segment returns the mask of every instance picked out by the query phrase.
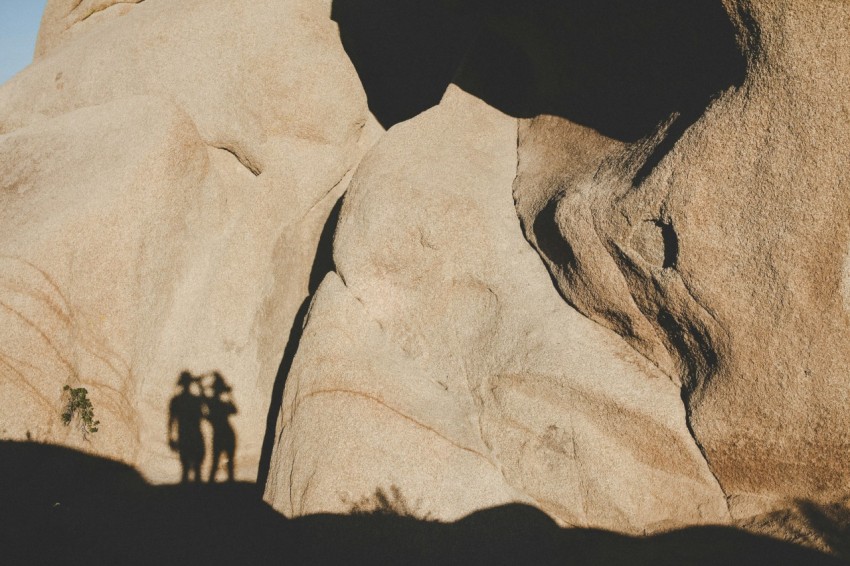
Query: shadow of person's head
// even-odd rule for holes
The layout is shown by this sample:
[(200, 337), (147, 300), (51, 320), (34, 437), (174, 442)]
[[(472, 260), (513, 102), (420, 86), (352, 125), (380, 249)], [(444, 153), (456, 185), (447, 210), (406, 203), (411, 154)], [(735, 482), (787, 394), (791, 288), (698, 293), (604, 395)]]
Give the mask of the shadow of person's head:
[(190, 372), (183, 370), (179, 375), (177, 382), (177, 386), (182, 389), (188, 389), (195, 380), (195, 379)]
[(212, 373), (213, 380), (209, 387), (211, 392), (214, 397), (221, 397), (223, 394), (232, 392), (232, 387), (228, 385), (220, 372), (216, 371)]
[(176, 386), (177, 384), (178, 393), (182, 393), (186, 395), (200, 396), (202, 392), (202, 389), (199, 377), (195, 376), (186, 369), (179, 374)]

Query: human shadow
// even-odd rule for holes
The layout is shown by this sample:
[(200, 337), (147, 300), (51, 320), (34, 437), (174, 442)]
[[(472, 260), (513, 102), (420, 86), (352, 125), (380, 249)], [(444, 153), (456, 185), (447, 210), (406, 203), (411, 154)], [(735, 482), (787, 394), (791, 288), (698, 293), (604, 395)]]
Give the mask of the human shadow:
[(228, 481), (234, 481), (235, 472), (236, 434), (230, 422), (230, 416), (237, 413), (237, 409), (231, 397), (232, 387), (228, 385), (221, 373), (217, 371), (197, 376), (185, 369), (179, 375), (177, 382), (177, 392), (171, 400), (169, 406), (168, 429), (168, 439), (169, 447), (178, 454), (181, 464), (181, 483), (200, 483), (202, 479), (202, 468), (206, 454), (206, 444), (202, 427), (203, 420), (209, 421), (212, 432), (212, 459), (208, 482), (215, 482), (220, 463), (224, 460)]
[[(720, 91), (743, 84), (748, 62), (738, 45), (736, 31), (720, 0), (591, 0), (365, 0), (361, 2), (333, 0), (332, 18), (339, 24), (341, 40), (360, 77), (372, 112), (386, 128), (437, 104), (450, 82), (513, 117), (528, 118), (544, 114), (559, 116), (593, 129), (611, 138), (630, 143), (653, 136), (661, 124), (667, 123), (666, 135), (637, 174), (638, 181), (649, 173)], [(759, 30), (751, 29), (750, 35), (757, 38)]]
[(653, 565), (735, 565), (770, 564), (818, 566), (843, 564), (839, 559), (787, 542), (753, 534), (731, 527), (692, 527), (646, 537), (634, 537), (597, 529), (561, 528), (539, 509), (515, 504), (479, 511), (451, 524), (414, 517), (417, 505), (399, 501), (401, 491), (391, 489), (373, 506), (353, 510), (351, 515), (314, 515), (288, 520), (261, 500), (252, 484), (238, 482), (208, 485), (149, 485), (133, 467), (64, 448), (33, 443), (0, 442), (0, 544), (3, 565), (61, 564), (184, 565), (280, 564), (311, 565), (336, 564), (578, 565), (646, 566)]
[(236, 434), (229, 420), (230, 416), (237, 413), (237, 409), (231, 397), (232, 388), (228, 385), (221, 374), (216, 371), (211, 374), (212, 382), (205, 390), (204, 400), (205, 408), (205, 416), (212, 428), (212, 460), (209, 478), (209, 483), (214, 483), (223, 456), (225, 460), (228, 482), (234, 482), (234, 473), (236, 444)]
[(181, 483), (187, 483), (192, 482), (197, 483), (202, 481), (201, 474), (201, 468), (205, 454), (205, 445), (201, 427), (205, 409), (205, 401), (202, 395), (200, 379), (188, 371), (184, 371), (179, 374), (177, 382), (178, 393), (170, 400), (168, 416), (168, 439), (169, 447), (178, 454), (182, 466)]

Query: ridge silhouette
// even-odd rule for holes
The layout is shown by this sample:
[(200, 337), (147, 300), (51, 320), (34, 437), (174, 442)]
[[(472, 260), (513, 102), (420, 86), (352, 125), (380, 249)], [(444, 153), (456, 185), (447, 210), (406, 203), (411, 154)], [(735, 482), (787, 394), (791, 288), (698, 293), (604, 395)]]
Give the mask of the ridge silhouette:
[[(595, 529), (561, 528), (536, 508), (515, 504), (476, 512), (454, 523), (443, 523), (395, 514), (395, 507), (412, 507), (397, 501), (402, 495), (386, 498), (391, 503), (351, 515), (314, 515), (288, 520), (262, 501), (252, 483), (149, 485), (131, 466), (64, 448), (28, 442), (0, 442), (0, 561), (9, 566), (41, 564), (86, 565), (226, 565), (240, 564), (263, 565), (386, 564), (423, 565), (526, 565), (694, 566), (771, 564), (817, 566), (845, 564), (836, 558), (786, 542), (751, 534), (732, 527), (692, 527), (646, 537), (634, 537)], [(831, 541), (848, 541), (848, 515), (810, 503), (804, 509), (812, 529)]]

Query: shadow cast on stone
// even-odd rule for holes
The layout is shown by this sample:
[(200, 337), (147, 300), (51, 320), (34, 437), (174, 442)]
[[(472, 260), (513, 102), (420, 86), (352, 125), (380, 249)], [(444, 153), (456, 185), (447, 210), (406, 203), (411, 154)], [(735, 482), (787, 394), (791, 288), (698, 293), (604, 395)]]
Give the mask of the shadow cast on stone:
[(385, 129), (406, 120), (437, 104), (457, 71), (459, 64), (474, 38), (479, 19), (476, 14), (455, 10), (448, 2), (429, 0), (334, 0), (331, 16), (339, 25), (342, 43), (356, 69), (367, 96), (370, 109)]
[(696, 527), (643, 538), (590, 529), (561, 529), (541, 511), (524, 505), (510, 505), (478, 512), (451, 524), (392, 514), (399, 502), (351, 515), (314, 515), (288, 521), (262, 501), (251, 483), (152, 486), (129, 466), (60, 447), (29, 443), (0, 442), (0, 543), (4, 564), (115, 564), (206, 565), (229, 564), (491, 564), (648, 565), (841, 564), (837, 559), (790, 544), (725, 527)]
[(629, 143), (650, 137), (663, 124), (669, 124), (665, 134), (636, 176), (636, 183), (646, 177), (721, 91), (743, 83), (748, 62), (737, 44), (736, 32), (720, 0), (635, 0), (365, 0), (361, 2), (334, 0), (332, 16), (339, 26), (342, 42), (359, 75), (373, 113), (386, 128), (436, 105), (450, 82), (513, 117), (528, 118), (544, 114), (558, 116), (593, 129), (606, 136)]
[(202, 426), (203, 421), (209, 422), (212, 434), (211, 445), (212, 450), (210, 471), (207, 481), (214, 484), (221, 462), (226, 464), (227, 480), (233, 482), (235, 477), (235, 457), (237, 442), (236, 433), (229, 419), (238, 412), (231, 396), (232, 390), (220, 372), (216, 371), (201, 375), (195, 375), (184, 369), (178, 376), (176, 393), (170, 401), (168, 411), (167, 439), (169, 447), (178, 455), (182, 467), (181, 484), (204, 482), (201, 472), (206, 456), (206, 446)]
[(233, 482), (235, 478), (235, 457), (237, 442), (236, 433), (229, 419), (238, 411), (231, 397), (232, 387), (227, 384), (221, 373), (217, 371), (211, 373), (213, 381), (205, 391), (204, 400), (206, 409), (205, 416), (212, 429), (212, 459), (208, 483), (214, 483), (217, 478), (217, 473), (222, 460), (225, 464), (227, 481)]
[(809, 501), (797, 501), (797, 507), (808, 528), (819, 536), (829, 548), (833, 549), (835, 553), (850, 560), (850, 499), (846, 499), (839, 504), (825, 505), (819, 505)]
[(169, 446), (179, 457), (181, 464), (182, 472), (181, 483), (202, 482), (201, 470), (205, 454), (205, 444), (202, 431), (202, 423), (204, 416), (204, 401), (199, 378), (184, 370), (179, 375), (177, 382), (177, 393), (170, 399), (168, 414), (168, 438)]
[(308, 280), (308, 295), (303, 301), (295, 315), (275, 378), (271, 395), (260, 459), (258, 468), (257, 485), (264, 486), (269, 473), (273, 448), (275, 444), (277, 423), (281, 409), (286, 381), (299, 346), (312, 298), (325, 276), (336, 269), (333, 257), (333, 240), (344, 198), (340, 197), (332, 208), (321, 232), (314, 261)]

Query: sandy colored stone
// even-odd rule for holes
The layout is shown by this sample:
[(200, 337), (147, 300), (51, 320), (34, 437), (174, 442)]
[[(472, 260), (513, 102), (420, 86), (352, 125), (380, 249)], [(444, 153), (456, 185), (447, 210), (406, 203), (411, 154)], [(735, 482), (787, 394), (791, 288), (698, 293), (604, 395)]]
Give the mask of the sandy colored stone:
[(113, 19), (128, 14), (138, 4), (145, 0), (48, 0), (42, 18), (35, 49), (35, 58), (39, 59), (63, 44), (67, 40), (78, 35), (82, 35), (96, 30)]
[[(848, 182), (850, 127), (846, 92), (850, 79), (849, 5), (845, 2), (727, 2), (748, 65), (743, 82), (718, 94), (645, 179), (636, 178), (636, 171), (670, 131), (630, 144), (610, 140), (561, 119), (541, 118), (526, 122), (520, 142), (521, 174), (516, 187), (518, 209), (528, 236), (541, 252), (566, 299), (585, 314), (614, 330), (682, 385), (690, 423), (712, 469), (729, 497), (734, 514), (745, 516), (769, 509), (781, 499), (832, 500), (846, 494), (850, 480), (846, 460), (850, 424), (846, 380), (848, 370), (846, 280), (850, 186)], [(543, 160), (563, 147), (571, 147), (559, 166)]]
[(347, 512), (379, 491), (397, 490), (398, 497), (422, 516), (452, 521), (475, 510), (511, 501), (532, 502), (566, 524), (642, 532), (681, 524), (724, 521), (726, 501), (687, 429), (678, 387), (634, 352), (614, 334), (585, 319), (560, 299), (537, 255), (522, 236), (511, 194), (516, 171), (517, 121), (453, 87), (438, 107), (392, 129), (361, 163), (349, 189), (336, 235), (334, 256), (338, 274), (329, 274), (315, 298), (287, 387), (275, 466), (267, 488), (267, 499), (289, 516), (317, 512)]
[[(471, 99), (452, 91), (437, 108), (393, 128), (360, 165), (347, 198), (334, 246), (339, 279), (331, 276), (317, 295), (286, 393), (274, 479), (266, 497), (287, 514), (349, 510), (392, 487), (424, 514), (452, 520), (472, 508), (451, 489), (422, 486), (422, 470), (443, 479), (448, 459), (423, 452), (422, 441), (394, 442), (412, 426), (446, 435), (453, 427), (437, 407), (461, 406), (472, 430), (450, 438), (465, 451), (476, 436), (487, 449), (473, 448), (500, 468), (505, 484), (564, 522), (637, 532), (690, 523), (727, 520), (727, 506), (738, 520), (790, 505), (793, 499), (828, 501), (847, 495), (847, 361), (847, 151), (850, 124), (845, 94), (850, 77), (846, 2), (767, 1), (658, 7), (655, 11), (627, 4), (492, 8), (453, 80)], [(338, 350), (329, 345), (364, 337), (371, 318), (408, 369), (385, 368), (384, 346)], [(509, 183), (525, 239), (537, 250), (561, 296), (560, 301), (519, 237), (507, 199)], [(422, 403), (408, 397), (433, 387), (434, 381), (457, 399)], [(349, 323), (322, 307), (346, 296), (357, 313)], [(488, 506), (511, 494), (503, 491), (478, 503)], [(499, 129), (516, 122), (516, 140)], [(465, 471), (456, 470), (461, 485), (470, 484)]]
[[(830, 548), (827, 538), (797, 526), (810, 502), (845, 501), (849, 490), (848, 310), (850, 306), (850, 102), (850, 2), (834, 0), (723, 0), (691, 3), (575, 2), (489, 3), (454, 1), (404, 12), (405, 3), (371, 3), (362, 13), (326, 0), (239, 2), (231, 0), (49, 0), (32, 65), (0, 89), (0, 437), (68, 445), (129, 462), (154, 481), (175, 481), (180, 469), (166, 442), (167, 409), (179, 371), (221, 371), (235, 391), (239, 479), (254, 479), (264, 438), (275, 440), (265, 498), (286, 516), (383, 510), (447, 521), (511, 501), (535, 505), (564, 524), (642, 533), (695, 524), (728, 523)], [(60, 423), (62, 385), (87, 386), (102, 429), (88, 440)], [(275, 379), (288, 377), (276, 428), (267, 430), (267, 416), (276, 412)], [(333, 239), (333, 263), (316, 253), (320, 235)], [(298, 314), (326, 269), (331, 269), (311, 299), (302, 334)], [(285, 347), (297, 351), (287, 375), (277, 375)], [(330, 212), (345, 193), (338, 224)]]
[[(0, 88), (0, 251), (1, 256), (0, 323), (0, 433), (4, 437), (67, 444), (127, 461), (158, 482), (179, 480), (179, 463), (166, 442), (167, 412), (179, 371), (221, 372), (232, 387), (238, 412), (232, 419), (237, 435), (237, 476), (255, 479), (274, 380), (295, 315), (306, 295), (319, 235), (354, 166), (378, 132), (354, 70), (342, 48), (326, 2), (243, 4), (223, 1), (147, 2), (136, 5), (84, 2), (52, 2), (46, 10), (36, 62)], [(88, 440), (60, 423), (62, 385), (86, 386), (102, 427)]]

